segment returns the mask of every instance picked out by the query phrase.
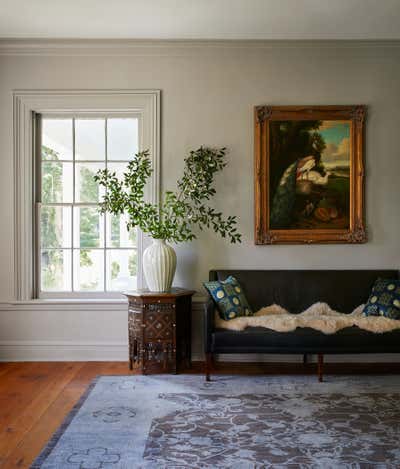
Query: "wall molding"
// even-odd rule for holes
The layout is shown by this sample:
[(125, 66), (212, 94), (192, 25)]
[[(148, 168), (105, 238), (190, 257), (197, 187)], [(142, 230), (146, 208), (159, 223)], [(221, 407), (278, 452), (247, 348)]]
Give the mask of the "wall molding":
[(68, 311), (72, 312), (91, 311), (127, 311), (127, 302), (122, 300), (32, 300), (28, 301), (6, 302), (0, 303), (0, 311), (16, 312), (23, 311), (31, 312), (40, 311)]
[[(127, 338), (115, 341), (103, 341), (104, 336), (102, 329), (90, 340), (50, 340), (50, 334), (45, 332), (41, 329), (34, 339), (24, 340), (20, 338), (23, 333), (18, 335), (12, 340), (0, 339), (0, 362), (13, 361), (127, 361), (128, 353), (128, 343)], [(0, 314), (5, 314), (4, 318), (14, 318), (20, 325), (34, 321), (44, 312), (53, 312), (62, 316), (65, 311), (74, 317), (87, 311), (90, 316), (85, 315), (85, 321), (95, 321), (97, 311), (104, 317), (104, 313), (127, 313), (127, 301), (120, 299), (111, 300), (36, 300), (4, 303), (0, 303)], [(302, 354), (226, 354), (217, 356), (217, 361), (237, 363), (302, 363)], [(203, 343), (203, 307), (206, 299), (200, 295), (194, 297), (192, 312), (192, 361), (197, 362), (204, 362)], [(326, 355), (325, 362), (330, 363), (400, 363), (400, 354), (359, 354), (357, 355)], [(309, 362), (316, 362), (316, 356), (309, 354)], [(66, 328), (64, 332), (65, 337), (73, 337)], [(118, 315), (119, 321), (124, 316)]]
[(396, 49), (400, 50), (400, 40), (160, 40), (110, 39), (106, 40), (100, 39), (0, 39), (0, 55), (7, 56), (21, 55), (26, 56), (52, 56), (56, 55), (71, 56), (163, 56), (167, 55), (186, 56), (196, 53), (208, 54), (214, 51), (237, 51), (262, 50), (266, 51), (279, 50), (322, 50), (326, 52), (330, 50), (355, 50), (373, 53)]
[(128, 342), (91, 342), (69, 341), (22, 341), (0, 341), (0, 362), (39, 361), (126, 361), (128, 364)]
[[(67, 311), (114, 310), (123, 311), (127, 311), (128, 305), (128, 300), (123, 298), (107, 299), (88, 299), (76, 298), (68, 299), (35, 299), (23, 301), (18, 301), (0, 302), (0, 311), (52, 311), (56, 310)], [(201, 310), (207, 298), (198, 294), (193, 297), (193, 310)]]
[[(160, 146), (161, 118), (160, 111), (161, 91), (154, 89), (134, 89), (130, 90), (116, 89), (95, 89), (87, 90), (79, 89), (47, 90), (13, 90), (13, 150), (14, 172), (14, 276), (15, 300), (25, 301), (35, 297), (34, 233), (32, 228), (35, 220), (34, 205), (34, 145), (34, 113), (49, 114), (83, 112), (115, 112), (122, 111), (139, 113), (142, 117), (142, 133), (141, 146), (150, 151), (153, 174), (146, 188), (145, 198), (152, 203), (159, 203), (160, 179)], [(147, 241), (144, 236), (138, 235), (138, 265), (141, 266), (141, 253)], [(138, 285), (144, 284), (142, 270), (138, 268)]]
[[(0, 362), (39, 361), (124, 361), (128, 362), (128, 342), (98, 342), (76, 341), (50, 341), (46, 340), (28, 341), (23, 340), (15, 341), (2, 340), (0, 344)], [(233, 363), (295, 363), (302, 364), (302, 355), (256, 354), (233, 354), (217, 356), (217, 361)], [(326, 363), (400, 363), (400, 354), (361, 354), (359, 355), (328, 355), (324, 358)], [(204, 354), (195, 351), (192, 355), (193, 362), (204, 362)], [(309, 355), (309, 362), (317, 362), (315, 355)]]
[[(303, 355), (301, 354), (292, 355), (276, 354), (232, 354), (230, 355), (221, 355), (217, 356), (217, 360), (223, 362), (230, 362), (234, 363), (238, 362), (243, 363), (296, 363), (303, 364)], [(329, 363), (400, 363), (400, 354), (389, 354), (349, 354), (325, 355), (324, 362)], [(308, 363), (318, 363), (317, 355), (313, 354), (308, 354)]]
[[(103, 341), (100, 331), (99, 340), (50, 340), (44, 337), (28, 340), (15, 339), (11, 340), (0, 340), (0, 362), (11, 361), (127, 361), (128, 353), (128, 343), (127, 338), (116, 341)], [(12, 314), (20, 312), (24, 315), (36, 314), (46, 311), (55, 311), (60, 314), (66, 312), (79, 314), (85, 311), (95, 311), (127, 312), (127, 302), (123, 300), (58, 300), (36, 300), (24, 302), (0, 303), (0, 311)], [(217, 361), (236, 363), (302, 363), (302, 354), (224, 354), (216, 357)], [(198, 296), (194, 298), (192, 312), (192, 361), (197, 362), (204, 362), (202, 335), (204, 297)], [(400, 354), (359, 354), (357, 355), (326, 355), (325, 362), (330, 363), (400, 363)], [(317, 362), (316, 356), (309, 354), (309, 362)], [(19, 320), (25, 321), (22, 315)], [(27, 320), (33, 320), (34, 316)]]

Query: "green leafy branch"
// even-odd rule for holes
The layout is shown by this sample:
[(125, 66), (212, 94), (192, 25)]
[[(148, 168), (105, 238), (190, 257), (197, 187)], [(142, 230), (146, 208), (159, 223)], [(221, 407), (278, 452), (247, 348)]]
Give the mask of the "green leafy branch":
[(117, 178), (116, 173), (108, 170), (99, 170), (94, 178), (98, 183), (106, 188), (106, 193), (100, 206), (101, 213), (109, 212), (114, 215), (128, 214), (129, 218), (127, 225), (128, 230), (138, 227), (155, 239), (162, 239), (174, 242), (191, 241), (197, 237), (193, 231), (196, 226), (200, 229), (209, 228), (224, 238), (229, 238), (231, 243), (241, 242), (241, 234), (237, 232), (237, 220), (235, 216), (224, 217), (221, 212), (216, 211), (207, 204), (216, 193), (214, 186), (214, 176), (226, 166), (226, 148), (216, 149), (203, 147), (190, 152), (189, 156), (185, 158), (183, 176), (177, 182), (177, 191), (166, 191), (160, 204), (152, 204), (144, 201), (145, 185), (152, 173), (151, 163), (148, 150), (137, 153), (126, 169), (121, 180)]

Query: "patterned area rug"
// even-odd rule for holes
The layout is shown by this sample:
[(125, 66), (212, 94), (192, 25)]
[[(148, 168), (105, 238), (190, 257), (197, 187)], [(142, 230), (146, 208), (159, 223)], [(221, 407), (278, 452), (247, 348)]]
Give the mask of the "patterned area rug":
[(243, 469), (286, 468), (294, 469), (313, 468), (331, 469), (335, 468), (364, 469), (400, 467), (400, 377), (328, 377), (326, 383), (315, 383), (315, 377), (261, 377), (219, 376), (207, 384), (202, 376), (195, 375), (159, 376), (101, 377), (93, 383), (31, 468), (62, 469), (133, 469), (224, 468)]

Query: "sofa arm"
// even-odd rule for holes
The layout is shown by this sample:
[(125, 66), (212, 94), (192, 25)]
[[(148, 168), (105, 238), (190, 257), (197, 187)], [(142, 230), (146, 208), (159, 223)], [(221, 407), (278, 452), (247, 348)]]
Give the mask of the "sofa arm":
[(204, 339), (205, 353), (211, 353), (211, 336), (215, 326), (214, 324), (215, 306), (213, 301), (209, 297), (207, 302), (204, 306)]

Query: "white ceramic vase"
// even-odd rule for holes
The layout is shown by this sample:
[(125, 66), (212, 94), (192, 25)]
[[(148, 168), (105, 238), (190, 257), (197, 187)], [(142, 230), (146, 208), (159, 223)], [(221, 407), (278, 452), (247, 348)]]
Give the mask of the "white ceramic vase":
[(176, 254), (173, 248), (167, 244), (165, 240), (159, 239), (153, 239), (153, 243), (146, 248), (143, 254), (143, 269), (149, 290), (155, 292), (168, 292), (171, 288), (175, 273), (176, 267)]

